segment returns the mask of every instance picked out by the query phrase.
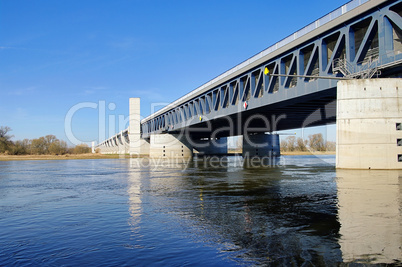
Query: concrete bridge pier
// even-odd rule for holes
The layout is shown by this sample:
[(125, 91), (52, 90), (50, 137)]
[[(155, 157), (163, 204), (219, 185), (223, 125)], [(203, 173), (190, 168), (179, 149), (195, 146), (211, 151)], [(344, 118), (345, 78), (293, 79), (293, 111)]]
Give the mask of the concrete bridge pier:
[(227, 140), (226, 136), (221, 138), (207, 138), (199, 140), (194, 144), (193, 143), (193, 148), (198, 151), (199, 155), (226, 155), (228, 152)]
[(117, 136), (114, 136), (112, 139), (113, 148), (111, 154), (119, 154), (119, 148), (117, 138)]
[(337, 124), (336, 167), (348, 169), (402, 169), (402, 79), (396, 78), (383, 79), (347, 80), (338, 82), (337, 91)]
[(120, 133), (117, 137), (118, 150), (117, 154), (123, 155), (126, 154), (125, 147), (123, 139), (123, 137)]
[(124, 148), (125, 154), (130, 154), (130, 145), (128, 133), (126, 134), (128, 135), (123, 137)]
[(149, 156), (150, 150), (150, 140), (148, 139), (142, 139), (140, 135), (141, 134), (129, 133), (129, 140), (130, 138), (129, 145), (129, 152), (130, 156), (138, 157), (143, 156)]
[(243, 135), (243, 150), (242, 155), (244, 158), (261, 157), (276, 157), (280, 156), (280, 148), (279, 135), (275, 134), (255, 133), (257, 134), (253, 134)]
[(150, 142), (150, 151), (149, 156), (152, 158), (164, 158), (168, 159), (187, 158), (191, 158), (193, 155), (193, 148), (184, 136), (179, 134), (155, 134), (151, 135)]
[(129, 151), (130, 155), (139, 157), (144, 156), (148, 156), (152, 158), (191, 158), (193, 153), (193, 148), (189, 142), (185, 138), (185, 136), (173, 134), (154, 134), (149, 137), (151, 138), (145, 139), (141, 138), (140, 98), (130, 98), (129, 107)]

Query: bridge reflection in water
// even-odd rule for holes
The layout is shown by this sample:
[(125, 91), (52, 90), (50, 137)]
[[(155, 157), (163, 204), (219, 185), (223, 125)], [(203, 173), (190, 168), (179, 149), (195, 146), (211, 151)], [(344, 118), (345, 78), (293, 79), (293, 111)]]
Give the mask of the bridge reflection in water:
[[(219, 162), (203, 159), (197, 159), (185, 162), (147, 162), (144, 168), (144, 159), (130, 159), (131, 175), (129, 186), (130, 202), (135, 206), (130, 209), (135, 235), (148, 236), (151, 228), (156, 229), (161, 225), (165, 225), (152, 233), (162, 240), (166, 240), (166, 235), (174, 234), (188, 240), (195, 240), (204, 246), (216, 249), (218, 254), (217, 258), (227, 257), (239, 262), (274, 265), (279, 264), (295, 264), (336, 265), (340, 263), (365, 263), (369, 264), (402, 262), (401, 209), (401, 171), (387, 171), (334, 170), (334, 156), (325, 156), (321, 158), (310, 156), (281, 157), (282, 162), (276, 166), (252, 168), (239, 164), (236, 157), (228, 157)], [(187, 251), (190, 255), (195, 252)]]
[(337, 170), (338, 206), (338, 214), (340, 225), (340, 238), (339, 243), (341, 247), (343, 261), (348, 262), (353, 261), (373, 263), (391, 263), (397, 259), (401, 262), (402, 256), (402, 222), (401, 218), (402, 200), (402, 171), (380, 170), (375, 171), (365, 170)]

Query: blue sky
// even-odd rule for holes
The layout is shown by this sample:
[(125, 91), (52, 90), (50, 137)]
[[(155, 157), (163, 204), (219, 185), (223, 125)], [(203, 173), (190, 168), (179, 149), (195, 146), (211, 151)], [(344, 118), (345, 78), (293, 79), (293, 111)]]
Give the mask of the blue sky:
[[(254, 0), (250, 1), (222, 0), (187, 1), (83, 0), (0, 0), (0, 126), (10, 126), (15, 140), (27, 138), (31, 139), (50, 134), (67, 141), (65, 125), (66, 116), (74, 114), (70, 119), (71, 130), (78, 141), (89, 142), (115, 133), (128, 115), (128, 98), (141, 96), (141, 112), (144, 117), (150, 114), (152, 103), (168, 103), (173, 101), (301, 28), (346, 3), (338, 0), (326, 1), (288, 1)], [(107, 123), (103, 133), (99, 133), (99, 117), (104, 113)], [(323, 130), (328, 132), (328, 138), (334, 140), (334, 125)], [(75, 109), (75, 113), (68, 112)]]

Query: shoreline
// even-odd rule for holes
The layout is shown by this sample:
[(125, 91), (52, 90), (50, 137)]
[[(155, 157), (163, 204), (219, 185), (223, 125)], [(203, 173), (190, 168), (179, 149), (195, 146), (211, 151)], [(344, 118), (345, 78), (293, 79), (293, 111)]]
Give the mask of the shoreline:
[[(304, 155), (336, 155), (336, 151), (291, 151), (293, 152), (287, 151), (281, 151), (281, 156), (285, 156)], [(241, 151), (233, 150), (229, 150), (229, 153), (227, 154), (236, 154), (241, 155), (242, 153)]]
[(281, 152), (281, 155), (313, 155), (336, 155), (336, 152), (334, 151), (323, 151), (325, 152), (317, 151), (305, 151), (303, 152), (300, 151), (296, 152)]
[[(130, 155), (108, 154), (104, 154), (94, 153), (96, 154), (89, 153), (84, 154), (77, 154), (55, 155), (4, 155), (0, 154), (0, 161), (16, 161), (39, 160), (61, 160), (94, 159), (115, 159), (130, 158)], [(281, 152), (281, 156), (309, 155), (335, 155), (336, 153), (335, 151), (321, 152), (313, 152), (307, 151), (305, 152)], [(241, 153), (230, 151), (227, 155), (241, 155)]]
[(85, 159), (117, 159), (122, 155), (114, 154), (98, 154), (86, 153), (84, 154), (76, 154), (54, 155), (0, 155), (0, 161), (14, 161), (35, 160), (64, 160)]

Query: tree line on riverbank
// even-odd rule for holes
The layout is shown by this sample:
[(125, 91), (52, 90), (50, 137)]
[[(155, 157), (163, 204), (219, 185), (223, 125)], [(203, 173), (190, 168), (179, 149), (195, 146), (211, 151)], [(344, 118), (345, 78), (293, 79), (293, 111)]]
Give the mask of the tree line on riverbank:
[(6, 126), (0, 126), (0, 154), (17, 155), (55, 155), (74, 154), (78, 154), (89, 153), (93, 150), (85, 144), (81, 144), (74, 147), (68, 147), (66, 142), (57, 138), (53, 135), (48, 135), (34, 139), (27, 139), (15, 141), (11, 140), (13, 136), (9, 134), (12, 129)]
[(288, 152), (295, 152), (314, 151), (318, 151), (322, 152), (327, 151), (336, 151), (336, 143), (332, 141), (325, 141), (322, 134), (318, 133), (319, 134), (315, 134), (309, 135), (307, 139), (300, 138), (302, 137), (297, 138), (294, 136), (289, 136), (280, 142), (281, 151)]

